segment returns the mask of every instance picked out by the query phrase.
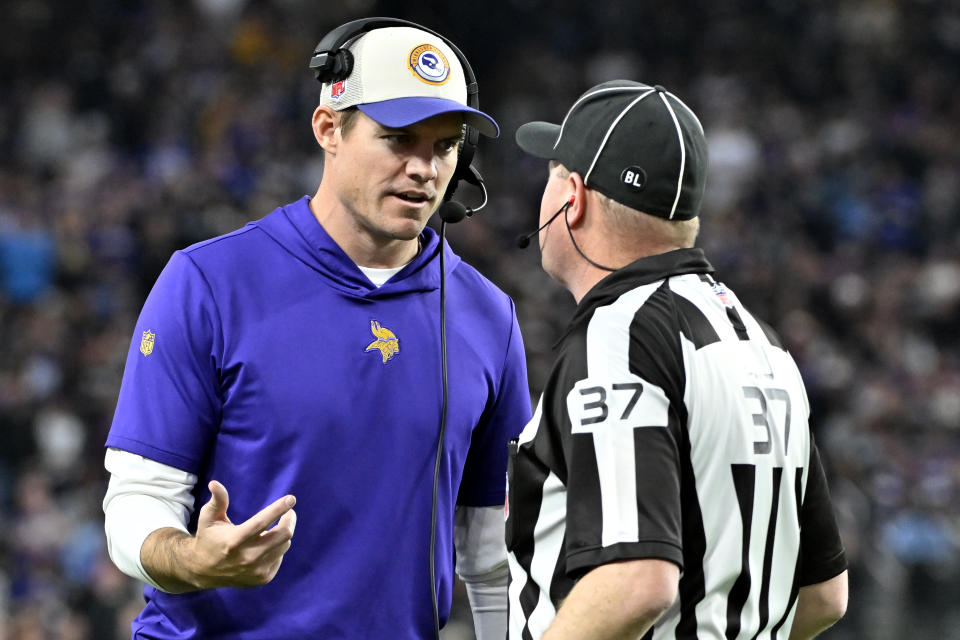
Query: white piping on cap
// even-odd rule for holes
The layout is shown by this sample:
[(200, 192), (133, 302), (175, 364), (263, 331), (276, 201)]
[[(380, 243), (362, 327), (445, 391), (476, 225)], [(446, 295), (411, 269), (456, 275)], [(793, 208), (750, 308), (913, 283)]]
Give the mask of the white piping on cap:
[(612, 132), (621, 119), (625, 116), (627, 112), (646, 97), (656, 92), (654, 88), (649, 88), (646, 92), (635, 99), (625, 107), (610, 125), (600, 145), (584, 178), (584, 184), (588, 185), (589, 178), (596, 163)]
[[(686, 155), (682, 132), (678, 119), (674, 110), (665, 96), (660, 94), (661, 99), (667, 108), (675, 125), (678, 134), (678, 138), (681, 154), (680, 169), (678, 179), (675, 199), (668, 219), (673, 219), (681, 195), (683, 176), (684, 176)], [(699, 126), (699, 121), (696, 122)]]
[(701, 134), (704, 134), (704, 129), (701, 123), (695, 113), (679, 98), (675, 95), (669, 92), (664, 92), (669, 96), (675, 100), (689, 115), (692, 119), (697, 125)]
[(575, 102), (568, 111), (561, 125), (557, 139), (552, 148), (557, 148), (562, 137), (566, 122), (578, 106), (583, 102), (591, 98), (604, 93), (615, 92), (624, 92), (647, 91), (652, 88), (648, 86), (629, 86), (625, 87), (610, 87), (598, 90), (584, 95)]

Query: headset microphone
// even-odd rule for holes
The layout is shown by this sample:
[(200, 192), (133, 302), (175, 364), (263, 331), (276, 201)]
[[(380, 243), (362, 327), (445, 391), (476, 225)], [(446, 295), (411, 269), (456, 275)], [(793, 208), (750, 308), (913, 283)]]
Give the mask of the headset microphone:
[(476, 168), (472, 166), (468, 166), (469, 175), (463, 176), (463, 179), (481, 189), (483, 196), (483, 200), (481, 204), (474, 208), (470, 208), (457, 201), (448, 198), (453, 193), (448, 191), (446, 200), (439, 206), (438, 215), (443, 222), (450, 223), (456, 223), (472, 215), (484, 207), (485, 207), (488, 201), (488, 194), (483, 180)]
[(575, 201), (575, 195), (571, 195), (567, 202), (545, 223), (535, 230), (527, 234), (521, 234), (516, 239), (516, 244), (518, 248), (523, 249), (529, 246), (531, 238), (549, 225)]
[(449, 201), (442, 204), (438, 211), (438, 214), (442, 221), (448, 223), (454, 223), (459, 222), (469, 215), (468, 210), (463, 204), (456, 201)]

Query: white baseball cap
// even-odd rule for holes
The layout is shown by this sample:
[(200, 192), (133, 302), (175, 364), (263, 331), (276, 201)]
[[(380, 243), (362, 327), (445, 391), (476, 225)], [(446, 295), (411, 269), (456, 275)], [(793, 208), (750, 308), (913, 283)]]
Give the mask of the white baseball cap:
[(442, 39), (430, 33), (411, 27), (399, 26), (375, 29), (361, 35), (346, 45), (353, 56), (353, 68), (347, 79), (322, 85), (320, 103), (338, 110), (356, 106), (369, 117), (387, 127), (400, 128), (443, 113), (462, 112), (466, 123), (489, 137), (499, 136), (499, 127), (492, 117), (467, 105), (466, 78), (458, 56)]

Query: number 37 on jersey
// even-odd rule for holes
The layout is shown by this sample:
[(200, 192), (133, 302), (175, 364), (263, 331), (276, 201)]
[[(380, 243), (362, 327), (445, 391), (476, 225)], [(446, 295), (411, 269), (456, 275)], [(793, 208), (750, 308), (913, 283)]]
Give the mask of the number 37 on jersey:
[[(588, 433), (615, 441), (630, 438), (633, 429), (645, 427), (668, 427), (669, 401), (662, 389), (638, 378), (615, 381), (604, 381), (588, 378), (578, 382), (567, 396), (567, 406), (573, 433)], [(749, 384), (740, 387), (744, 435), (754, 455), (779, 454), (786, 457), (789, 449), (793, 411), (791, 397), (787, 390), (773, 385)]]

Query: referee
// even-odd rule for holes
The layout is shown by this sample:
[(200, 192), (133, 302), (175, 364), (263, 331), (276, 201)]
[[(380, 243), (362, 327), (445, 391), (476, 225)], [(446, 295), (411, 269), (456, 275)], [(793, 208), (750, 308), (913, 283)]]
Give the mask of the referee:
[(561, 125), (536, 122), (522, 126), (515, 137), (522, 150), (551, 162), (539, 217), (539, 243), (544, 271), (570, 291), (579, 305), (556, 349), (557, 355), (533, 418), (511, 449), (506, 533), (510, 568), (509, 639), (629, 638), (659, 639), (812, 638), (844, 614), (847, 600), (846, 563), (819, 456), (810, 431), (808, 399), (797, 366), (771, 328), (753, 316), (718, 278), (701, 250), (694, 247), (708, 160), (703, 128), (690, 108), (662, 87), (615, 80), (590, 89), (573, 104)]

